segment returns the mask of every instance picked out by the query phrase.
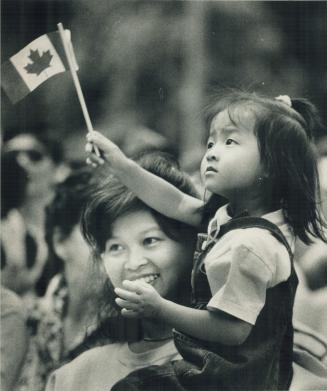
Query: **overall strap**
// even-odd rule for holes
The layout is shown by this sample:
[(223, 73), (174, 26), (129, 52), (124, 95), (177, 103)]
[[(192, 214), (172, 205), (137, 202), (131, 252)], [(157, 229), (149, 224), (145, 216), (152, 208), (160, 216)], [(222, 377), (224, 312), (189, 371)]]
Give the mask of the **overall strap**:
[(260, 228), (265, 229), (271, 232), (271, 234), (285, 246), (292, 260), (293, 254), (289, 244), (285, 237), (279, 228), (273, 223), (264, 218), (258, 217), (252, 217), (246, 216), (244, 217), (234, 218), (221, 226), (220, 229), (219, 236), (222, 236), (228, 232), (235, 229), (256, 228)]

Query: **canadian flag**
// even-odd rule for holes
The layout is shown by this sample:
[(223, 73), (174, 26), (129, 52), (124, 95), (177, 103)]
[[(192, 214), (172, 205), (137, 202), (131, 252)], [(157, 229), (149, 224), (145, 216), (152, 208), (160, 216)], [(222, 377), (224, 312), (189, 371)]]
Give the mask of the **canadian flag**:
[[(12, 103), (16, 103), (48, 79), (57, 74), (69, 70), (68, 64), (62, 41), (59, 32), (56, 31), (40, 36), (14, 55), (2, 65), (2, 70), (1, 85), (8, 96)], [(70, 30), (65, 30), (65, 39), (69, 50), (69, 54), (75, 70), (79, 70), (75, 57), (71, 41), (71, 37)]]

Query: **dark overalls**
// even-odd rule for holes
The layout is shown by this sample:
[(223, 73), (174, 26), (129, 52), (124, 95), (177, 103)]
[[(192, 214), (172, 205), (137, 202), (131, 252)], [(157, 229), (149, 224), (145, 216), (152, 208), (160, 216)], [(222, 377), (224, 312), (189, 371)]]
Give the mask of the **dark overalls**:
[[(285, 238), (276, 225), (262, 218), (242, 217), (233, 219), (221, 226), (218, 238), (233, 229), (256, 227), (269, 230), (278, 240), (286, 246), (291, 258), (291, 273), (288, 280), (268, 289), (266, 293), (266, 301), (246, 341), (239, 346), (230, 346), (198, 339), (174, 330), (174, 338), (176, 346), (184, 360), (174, 361), (161, 366), (152, 366), (133, 372), (113, 386), (112, 391), (147, 390), (151, 391), (196, 390), (200, 391), (223, 390), (287, 390), (291, 384), (292, 374), (293, 331), (292, 321), (293, 305), (298, 280), (294, 270), (291, 250)], [(202, 244), (208, 237), (204, 234), (199, 234), (196, 253), (195, 252), (192, 280), (192, 307), (205, 310), (207, 304), (212, 296), (206, 274), (204, 262), (205, 256), (215, 243), (202, 250)]]

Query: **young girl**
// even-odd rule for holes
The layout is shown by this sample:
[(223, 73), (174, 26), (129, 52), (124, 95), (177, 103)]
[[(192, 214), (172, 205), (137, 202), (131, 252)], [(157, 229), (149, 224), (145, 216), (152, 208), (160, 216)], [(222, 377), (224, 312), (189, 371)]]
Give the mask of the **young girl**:
[[(308, 243), (311, 235), (326, 240), (320, 230), (326, 224), (321, 218), (317, 204), (318, 182), (315, 156), (311, 141), (312, 132), (319, 122), (314, 107), (305, 100), (292, 100), (286, 96), (272, 99), (249, 93), (232, 92), (219, 99), (208, 111), (210, 130), (206, 152), (201, 165), (201, 171), (206, 189), (212, 193), (212, 198), (205, 206), (201, 200), (185, 195), (161, 179), (146, 172), (129, 159), (112, 143), (96, 131), (88, 135), (87, 151), (91, 151), (92, 142), (101, 149), (115, 174), (145, 202), (168, 216), (196, 226), (203, 224), (202, 216), (207, 207), (214, 205), (215, 196), (224, 196), (229, 203), (218, 209), (209, 223), (207, 235), (199, 235), (199, 246), (195, 255), (192, 279), (192, 308), (184, 307), (160, 297), (150, 284), (138, 281), (125, 281), (122, 288), (116, 288), (117, 300), (125, 316), (155, 316), (170, 323), (175, 329), (175, 343), (184, 360), (162, 367), (154, 367), (132, 374), (113, 389), (155, 389), (158, 383), (166, 390), (199, 389), (245, 389), (249, 390), (288, 389), (292, 376), (292, 346), (293, 342), (292, 311), (297, 282), (292, 262), (295, 236)], [(88, 161), (93, 164), (103, 164), (104, 160), (91, 154)]]

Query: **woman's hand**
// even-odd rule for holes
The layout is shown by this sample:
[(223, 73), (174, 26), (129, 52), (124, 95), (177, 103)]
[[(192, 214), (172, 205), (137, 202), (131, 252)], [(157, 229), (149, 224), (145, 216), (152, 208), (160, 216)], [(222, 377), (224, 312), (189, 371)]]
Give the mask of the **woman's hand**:
[[(107, 161), (110, 165), (112, 169), (118, 171), (123, 164), (128, 160), (127, 158), (117, 145), (100, 133), (96, 131), (92, 131), (87, 134), (87, 143), (84, 150), (88, 153), (88, 157), (85, 162), (95, 167), (102, 165)], [(101, 151), (100, 157), (96, 152), (95, 146)]]
[(148, 283), (141, 281), (134, 281), (124, 280), (123, 285), (124, 289), (120, 288), (115, 288), (115, 292), (119, 297), (115, 299), (116, 303), (123, 308), (121, 312), (123, 316), (132, 318), (139, 317), (147, 317), (156, 318), (160, 316), (161, 308), (164, 300), (154, 288)]

